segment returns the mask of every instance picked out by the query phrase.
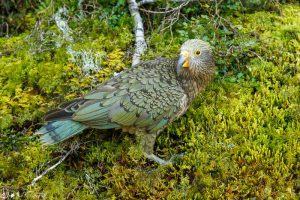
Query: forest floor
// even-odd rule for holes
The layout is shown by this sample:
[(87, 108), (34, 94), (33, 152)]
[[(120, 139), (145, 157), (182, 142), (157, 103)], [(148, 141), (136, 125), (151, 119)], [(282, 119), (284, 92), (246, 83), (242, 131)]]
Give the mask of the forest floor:
[[(133, 23), (126, 5), (122, 0), (116, 5), (100, 6), (93, 10), (85, 9), (71, 3), (51, 5), (38, 4), (37, 8), (28, 12), (14, 24), (19, 30), (13, 35), (0, 37), (0, 198), (57, 199), (214, 199), (299, 199), (300, 184), (300, 7), (297, 3), (280, 5), (274, 9), (266, 8), (259, 11), (247, 10), (239, 10), (238, 4), (220, 4), (220, 12), (214, 12), (216, 8), (209, 4), (200, 8), (194, 5), (187, 6), (182, 10), (183, 16), (171, 28), (163, 29), (161, 25), (162, 19), (144, 12), (142, 16), (145, 22), (146, 38), (148, 49), (143, 59), (147, 60), (160, 56), (173, 57), (178, 54), (180, 45), (187, 39), (198, 38), (208, 41), (213, 46), (218, 70), (213, 83), (199, 96), (185, 115), (173, 123), (158, 137), (154, 152), (165, 160), (184, 151), (184, 155), (171, 165), (161, 166), (143, 157), (133, 136), (116, 131), (89, 130), (61, 144), (43, 147), (34, 133), (43, 123), (43, 117), (46, 112), (57, 107), (61, 103), (84, 94), (114, 74), (130, 66), (134, 43)], [(35, 178), (64, 157), (68, 152), (68, 157), (55, 168), (32, 185)]]

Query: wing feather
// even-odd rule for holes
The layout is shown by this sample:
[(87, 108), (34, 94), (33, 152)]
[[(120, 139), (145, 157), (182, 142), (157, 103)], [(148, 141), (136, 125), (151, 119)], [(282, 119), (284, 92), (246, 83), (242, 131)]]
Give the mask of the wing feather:
[(149, 131), (156, 131), (164, 127), (169, 122), (185, 110), (185, 106), (181, 101), (186, 96), (178, 81), (174, 63), (164, 64), (171, 61), (167, 59), (159, 60), (149, 61), (122, 72), (117, 76), (100, 85), (97, 89), (86, 95), (83, 99), (64, 104), (64, 108), (60, 112), (56, 111), (51, 114), (54, 118), (58, 116), (63, 116), (71, 117), (73, 120), (81, 122), (92, 127), (103, 129), (110, 128), (116, 128), (124, 126), (130, 126), (147, 129)]

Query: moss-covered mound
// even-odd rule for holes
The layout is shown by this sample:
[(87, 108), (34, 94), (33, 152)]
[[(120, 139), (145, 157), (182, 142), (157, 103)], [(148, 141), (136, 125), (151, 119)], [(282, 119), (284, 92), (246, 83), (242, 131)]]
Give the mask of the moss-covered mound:
[[(5, 17), (7, 26), (1, 25), (0, 52), (0, 192), (1, 198), (56, 199), (162, 199), (298, 199), (300, 190), (300, 7), (297, 3), (281, 5), (276, 1), (256, 1), (252, 4), (241, 1), (227, 1), (216, 4), (210, 1), (203, 1), (191, 3), (184, 8), (176, 24), (170, 24), (169, 16), (141, 11), (144, 19), (148, 49), (144, 60), (159, 56), (176, 56), (180, 44), (188, 38), (200, 38), (208, 41), (213, 45), (218, 70), (214, 81), (194, 103), (191, 109), (181, 118), (168, 127), (158, 139), (155, 149), (159, 156), (167, 159), (174, 154), (186, 153), (171, 166), (159, 166), (143, 157), (132, 136), (115, 131), (90, 130), (61, 144), (44, 148), (33, 134), (41, 125), (43, 115), (63, 102), (82, 95), (117, 72), (130, 66), (134, 44), (133, 25), (127, 6), (124, 1), (98, 3), (92, 0), (80, 3), (44, 1), (47, 3), (32, 0), (23, 6), (7, 3)], [(58, 162), (70, 149), (73, 149), (67, 159), (31, 186), (33, 179)], [(165, 3), (155, 3), (142, 7), (148, 9), (166, 6)], [(10, 33), (4, 27), (10, 27)]]

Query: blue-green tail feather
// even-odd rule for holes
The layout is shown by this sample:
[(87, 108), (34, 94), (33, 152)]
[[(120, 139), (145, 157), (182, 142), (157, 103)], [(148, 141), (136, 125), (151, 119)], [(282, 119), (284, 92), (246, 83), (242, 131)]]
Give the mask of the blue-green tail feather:
[(51, 121), (49, 122), (44, 126), (39, 129), (36, 133), (37, 134), (41, 135), (41, 141), (42, 141), (44, 145), (54, 144), (65, 140), (79, 133), (88, 127), (88, 126), (85, 125), (79, 122), (74, 121), (70, 119), (65, 119), (63, 120), (55, 121)]

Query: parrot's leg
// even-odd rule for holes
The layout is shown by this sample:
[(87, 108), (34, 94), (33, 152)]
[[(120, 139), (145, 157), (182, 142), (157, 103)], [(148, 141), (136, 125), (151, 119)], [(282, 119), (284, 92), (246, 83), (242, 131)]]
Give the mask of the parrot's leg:
[(152, 160), (161, 165), (165, 165), (173, 162), (174, 158), (178, 158), (176, 157), (181, 156), (183, 155), (175, 155), (173, 156), (168, 160), (167, 161), (160, 158), (154, 154), (153, 155), (153, 150), (156, 139), (156, 138), (159, 134), (159, 132), (155, 133), (150, 133), (140, 132), (137, 134), (140, 140), (140, 144), (143, 148), (144, 152), (144, 156), (149, 159)]

